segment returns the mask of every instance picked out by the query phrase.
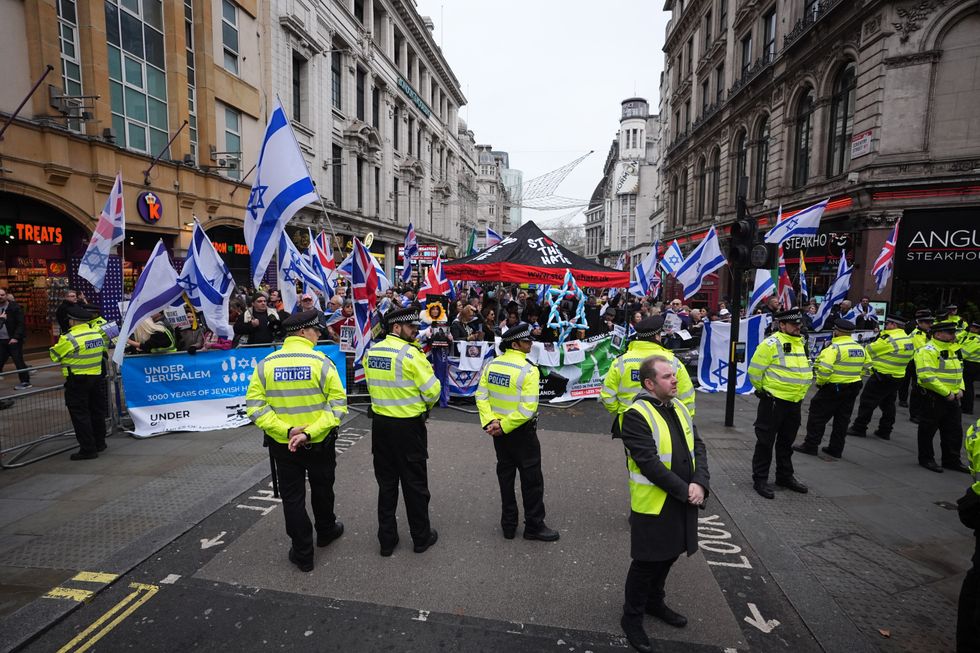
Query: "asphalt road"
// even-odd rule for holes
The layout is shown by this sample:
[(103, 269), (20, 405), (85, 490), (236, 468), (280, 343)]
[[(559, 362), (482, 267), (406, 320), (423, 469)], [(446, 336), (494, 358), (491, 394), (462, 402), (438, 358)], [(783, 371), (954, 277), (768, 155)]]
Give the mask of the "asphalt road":
[[(403, 543), (390, 559), (378, 556), (375, 517), (376, 488), (370, 461), (369, 423), (363, 417), (348, 424), (341, 436), (337, 483), (337, 511), (348, 527), (343, 538), (317, 553), (317, 567), (310, 575), (299, 572), (285, 559), (288, 546), (279, 505), (263, 480), (102, 591), (25, 648), (30, 651), (203, 650), (488, 651), (620, 651), (627, 647), (617, 626), (628, 559), (628, 500), (622, 450), (607, 437), (609, 419), (595, 401), (565, 409), (543, 408), (540, 427), (549, 524), (562, 531), (562, 541), (552, 544), (502, 539), (497, 525), (499, 508), (492, 449), (471, 413), (439, 410), (429, 422), (431, 514), (441, 540), (427, 553), (417, 556)], [(668, 583), (668, 602), (692, 619), (687, 629), (675, 630), (648, 618), (647, 629), (662, 651), (821, 650), (761, 561), (715, 495), (701, 518), (702, 552), (677, 563)], [(86, 585), (80, 580), (61, 583), (67, 589)]]

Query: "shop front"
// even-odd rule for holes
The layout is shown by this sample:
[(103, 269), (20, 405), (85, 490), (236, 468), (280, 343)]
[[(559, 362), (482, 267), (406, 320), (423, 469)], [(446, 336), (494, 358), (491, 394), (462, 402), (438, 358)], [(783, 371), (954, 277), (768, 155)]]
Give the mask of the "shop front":
[(809, 293), (808, 299), (815, 299), (819, 304), (836, 277), (841, 255), (845, 256), (849, 265), (854, 265), (857, 251), (862, 240), (862, 232), (853, 228), (847, 217), (835, 218), (822, 221), (817, 235), (791, 238), (783, 243), (783, 254), (788, 274), (793, 283), (794, 290), (798, 295), (800, 272), (800, 257), (802, 256), (806, 264), (806, 281)]
[(206, 233), (211, 240), (217, 252), (229, 269), (237, 285), (242, 286), (251, 286), (250, 277), (250, 260), (249, 249), (245, 243), (243, 227), (239, 226), (220, 225), (205, 229)]

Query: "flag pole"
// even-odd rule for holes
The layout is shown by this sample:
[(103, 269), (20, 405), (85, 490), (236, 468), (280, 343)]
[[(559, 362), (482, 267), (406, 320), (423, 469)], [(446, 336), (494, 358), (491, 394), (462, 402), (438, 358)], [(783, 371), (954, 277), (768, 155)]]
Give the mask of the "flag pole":
[[(741, 305), (743, 289), (743, 275), (742, 263), (739, 259), (732, 268), (733, 276), (733, 284), (731, 302), (732, 323), (730, 330), (730, 337), (728, 357), (728, 372), (724, 426), (729, 427), (734, 426), (734, 408), (737, 385), (737, 348), (739, 340), (739, 330), (741, 318)], [(738, 181), (738, 191), (736, 199), (736, 221), (740, 222), (747, 217), (746, 197), (745, 197), (748, 181), (747, 177), (741, 177)]]

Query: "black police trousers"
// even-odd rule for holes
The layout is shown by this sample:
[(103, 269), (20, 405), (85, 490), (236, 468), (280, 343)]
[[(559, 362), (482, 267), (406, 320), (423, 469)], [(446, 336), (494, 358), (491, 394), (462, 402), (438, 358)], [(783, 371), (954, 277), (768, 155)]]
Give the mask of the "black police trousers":
[(917, 385), (917, 376), (914, 361), (908, 364), (906, 374), (903, 378), (899, 386), (898, 397), (900, 401), (908, 403), (910, 418), (916, 419), (920, 416), (923, 399), (922, 394), (916, 391)]
[(629, 569), (625, 585), (625, 600), (623, 610), (623, 618), (638, 624), (642, 623), (645, 609), (654, 609), (664, 604), (665, 596), (665, 582), (671, 568), (677, 558), (661, 561), (647, 561), (633, 560)]
[[(877, 429), (875, 433), (882, 437), (889, 437), (896, 419), (896, 401), (897, 393), (901, 380), (894, 377), (873, 372), (865, 384), (860, 398), (857, 416), (851, 428), (853, 432), (865, 434), (872, 419), (875, 409), (880, 408), (882, 413)], [(913, 394), (918, 390), (912, 389)]]
[(427, 433), (424, 416), (409, 418), (395, 418), (374, 414), (372, 422), (372, 451), (375, 475), (379, 487), (378, 504), (378, 517), (379, 523), (378, 538), (382, 548), (393, 548), (398, 540), (396, 513), (400, 484), (412, 540), (417, 545), (424, 545), (430, 537), (430, 524), (428, 510), (430, 495), (427, 483)]
[(963, 413), (972, 415), (974, 411), (975, 393), (975, 382), (980, 376), (980, 363), (969, 361), (963, 361), (963, 377), (965, 389), (961, 402), (961, 409)]
[[(963, 435), (960, 405), (958, 401), (946, 399), (931, 391), (925, 391), (923, 410), (917, 432), (918, 446), (918, 459), (920, 463), (935, 462), (933, 440), (938, 429), (940, 436), (941, 465), (961, 464), (960, 451), (962, 447)], [(918, 391), (924, 390), (919, 386)]]
[[(334, 484), (335, 480), (337, 431), (333, 430), (322, 442), (313, 444), (308, 447), (300, 446), (296, 452), (290, 452), (286, 444), (267, 441), (271, 454), (275, 461), (279, 489), (287, 533), (291, 540), (294, 552), (301, 563), (312, 562), (314, 554), (313, 523), (318, 533), (329, 534), (336, 521)], [(307, 477), (309, 481), (314, 523), (310, 519), (306, 509), (306, 487)]]
[(816, 449), (822, 441), (827, 423), (832, 419), (833, 421), (828, 448), (831, 454), (840, 456), (844, 447), (847, 430), (856, 399), (861, 390), (860, 381), (846, 384), (826, 384), (820, 387), (810, 403), (809, 407), (804, 446), (810, 449)]
[(774, 449), (776, 460), (776, 481), (787, 481), (793, 477), (794, 471), (792, 460), (792, 447), (801, 422), (801, 402), (793, 402), (782, 400), (767, 394), (760, 397), (756, 420), (754, 426), (757, 439), (752, 460), (752, 473), (754, 482), (767, 482)]
[(105, 378), (100, 375), (69, 375), (65, 381), (65, 402), (75, 433), (82, 454), (93, 454), (105, 448), (107, 408), (105, 390)]
[(980, 531), (975, 530), (976, 544), (972, 567), (966, 573), (961, 589), (958, 601), (956, 636), (958, 653), (975, 653), (980, 652), (980, 568)]
[(501, 526), (504, 531), (512, 531), (516, 529), (519, 517), (515, 489), (515, 480), (519, 472), (524, 510), (525, 531), (536, 532), (543, 525), (545, 517), (545, 509), (543, 501), (544, 485), (541, 463), (541, 450), (535, 426), (530, 423), (525, 424), (509, 433), (492, 438), (497, 459), (496, 469), (502, 502)]

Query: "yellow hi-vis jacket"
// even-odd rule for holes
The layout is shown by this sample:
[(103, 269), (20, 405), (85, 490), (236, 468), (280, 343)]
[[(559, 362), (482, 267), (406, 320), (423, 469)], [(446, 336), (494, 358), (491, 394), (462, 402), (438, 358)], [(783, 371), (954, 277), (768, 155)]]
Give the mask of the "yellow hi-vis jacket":
[(756, 390), (761, 390), (785, 401), (800, 402), (805, 396), (813, 380), (813, 373), (806, 354), (802, 338), (789, 336), (781, 332), (775, 332), (760, 343), (750, 361), (748, 372), (751, 383)]
[(485, 427), (494, 420), (499, 420), (503, 433), (510, 433), (532, 419), (537, 413), (539, 398), (539, 371), (535, 365), (527, 362), (525, 353), (511, 348), (484, 367), (476, 393), (476, 400), (481, 424)]
[(963, 331), (958, 339), (962, 354), (963, 361), (976, 363), (980, 363), (980, 334)]
[(420, 416), (438, 401), (441, 393), (441, 384), (435, 377), (432, 367), (422, 351), (412, 344), (390, 333), (385, 339), (371, 347), (364, 356), (363, 365), (373, 412), (378, 415), (399, 418), (411, 418)]
[[(627, 449), (627, 464), (629, 475), (629, 486), (632, 511), (643, 514), (660, 515), (668, 493), (645, 477)], [(626, 410), (635, 410), (643, 417), (650, 429), (652, 436), (657, 441), (657, 453), (660, 460), (667, 469), (671, 469), (672, 459), (672, 442), (667, 422), (647, 400), (637, 399)], [(683, 402), (671, 400), (683, 429), (685, 442), (689, 451), (693, 469), (694, 459), (693, 419)]]
[(695, 390), (687, 370), (671, 351), (655, 342), (635, 340), (629, 344), (627, 351), (614, 360), (605, 378), (600, 394), (600, 400), (605, 408), (614, 416), (622, 415), (630, 406), (637, 393), (643, 389), (639, 379), (639, 369), (643, 360), (652, 356), (662, 356), (672, 363), (678, 382), (677, 399), (686, 405), (691, 415), (695, 416)]
[(916, 349), (913, 337), (905, 333), (904, 329), (897, 328), (882, 331), (877, 339), (871, 342), (868, 347), (872, 369), (878, 373), (900, 379), (905, 376), (907, 366), (912, 359)]
[(910, 335), (913, 341), (915, 351), (926, 345), (930, 338), (928, 332), (916, 327)]
[(959, 346), (956, 342), (945, 343), (934, 338), (924, 347), (916, 352), (914, 357), (918, 385), (943, 397), (965, 389), (962, 372), (962, 362), (959, 357)]
[(976, 494), (980, 495), (980, 420), (978, 420), (967, 428), (964, 443), (964, 448), (967, 454), (969, 465), (975, 481), (971, 487)]
[(85, 376), (92, 375), (97, 376), (102, 374), (102, 358), (106, 349), (106, 345), (103, 331), (86, 323), (82, 323), (73, 327), (66, 333), (62, 334), (56, 344), (49, 349), (49, 356), (53, 361), (62, 364), (62, 376), (80, 375)]
[(278, 443), (288, 443), (290, 428), (303, 426), (312, 443), (322, 441), (341, 421), (347, 410), (346, 394), (335, 364), (321, 352), (315, 350), (312, 342), (300, 336), (288, 336), (280, 349), (270, 354), (258, 363), (249, 384), (246, 395), (246, 410), (248, 418)]
[(847, 384), (860, 382), (862, 375), (870, 365), (870, 358), (863, 346), (857, 342), (849, 335), (834, 337), (829, 345), (820, 352), (814, 366), (817, 386), (828, 384)]

